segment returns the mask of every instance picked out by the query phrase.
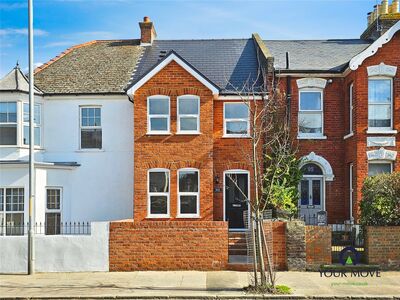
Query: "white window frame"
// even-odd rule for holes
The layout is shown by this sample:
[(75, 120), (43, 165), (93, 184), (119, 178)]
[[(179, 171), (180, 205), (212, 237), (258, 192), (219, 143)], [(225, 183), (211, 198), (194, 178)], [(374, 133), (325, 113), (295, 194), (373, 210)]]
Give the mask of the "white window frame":
[(371, 176), (369, 174), (369, 165), (372, 164), (390, 164), (391, 168), (390, 171), (390, 173), (393, 173), (393, 161), (385, 160), (370, 160), (372, 161), (368, 161), (367, 170), (367, 176)]
[[(298, 139), (326, 139), (326, 136), (324, 136), (324, 90), (317, 88), (303, 88), (299, 90), (298, 99)], [(316, 114), (318, 113), (322, 114), (321, 115), (321, 133), (304, 133), (300, 132), (300, 122), (299, 124), (301, 114)], [(319, 110), (301, 110), (301, 94), (307, 92), (320, 93), (321, 97), (321, 109)]]
[(353, 212), (354, 189), (353, 182), (353, 174), (354, 170), (353, 163), (350, 163), (349, 166), (349, 215), (351, 223), (355, 222), (354, 221)]
[[(170, 101), (170, 97), (163, 95), (152, 95), (147, 98), (147, 134), (150, 135), (169, 135), (171, 134), (170, 129), (170, 122), (171, 112)], [(150, 112), (150, 101), (153, 99), (161, 99), (168, 100), (168, 114), (160, 115), (151, 115)], [(152, 118), (167, 118), (167, 130), (151, 130), (151, 122), (150, 122)]]
[(394, 108), (393, 101), (393, 78), (384, 76), (370, 76), (372, 77), (368, 77), (368, 89), (369, 91), (369, 84), (371, 80), (375, 81), (377, 80), (381, 80), (390, 81), (391, 92), (390, 93), (391, 100), (390, 103), (372, 103), (371, 105), (377, 106), (382, 105), (386, 105), (390, 104), (391, 114), (390, 112), (391, 122), (390, 127), (370, 127), (369, 124), (369, 110), (370, 106), (369, 93), (368, 91), (368, 112), (367, 111), (368, 117), (368, 128), (367, 133), (386, 133), (384, 132), (391, 133), (392, 130), (393, 132), (393, 113)]
[[(39, 107), (39, 123), (35, 123), (34, 121), (34, 128), (39, 128), (40, 135), (39, 138), (39, 145), (34, 145), (35, 148), (40, 148), (42, 145), (42, 105), (38, 103), (35, 103), (34, 105), (35, 107)], [(22, 105), (22, 145), (25, 146), (29, 146), (29, 143), (27, 144), (24, 143), (24, 138), (25, 138), (24, 133), (24, 129), (27, 125), (29, 129), (29, 112), (28, 115), (28, 121), (25, 121), (25, 105), (27, 105), (29, 109), (29, 103), (27, 102), (23, 102)], [(34, 139), (36, 137), (35, 133), (34, 135)]]
[[(246, 138), (250, 137), (250, 109), (247, 104), (239, 101), (235, 102), (224, 102), (223, 107), (223, 137)], [(243, 105), (247, 106), (248, 110), (248, 117), (246, 118), (226, 118), (225, 115), (226, 109), (226, 105)], [(245, 134), (231, 134), (227, 133), (227, 128), (226, 123), (229, 122), (243, 122), (243, 121), (247, 123), (247, 133)]]
[[(178, 217), (181, 218), (199, 218), (200, 216), (200, 170), (195, 168), (183, 168), (178, 170), (177, 175), (177, 188), (178, 202), (177, 200), (178, 206)], [(198, 192), (180, 192), (179, 187), (179, 178), (180, 172), (184, 172), (185, 171), (196, 171), (198, 176)], [(197, 213), (195, 214), (181, 213), (181, 203), (180, 196), (195, 196), (197, 197), (196, 202), (196, 209)]]
[[(161, 168), (152, 168), (154, 169), (149, 169), (147, 172), (147, 218), (170, 218), (170, 202), (171, 182), (171, 176), (170, 171), (169, 169)], [(150, 192), (150, 173), (152, 172), (167, 172), (168, 174), (168, 192)], [(151, 211), (151, 196), (167, 196), (167, 213), (165, 214), (152, 214)]]
[(353, 134), (353, 114), (354, 108), (353, 104), (354, 90), (354, 85), (355, 84), (351, 83), (349, 89), (349, 134)]
[[(62, 224), (62, 219), (63, 215), (62, 213), (63, 195), (63, 191), (62, 187), (53, 186), (49, 186), (45, 188), (46, 192), (45, 197), (46, 197), (45, 210), (45, 221), (47, 213), (59, 213), (60, 215), (60, 234), (62, 234), (62, 229), (63, 231)], [(58, 209), (49, 209), (47, 206), (47, 202), (48, 190), (59, 190), (60, 192), (60, 208)], [(47, 227), (47, 224), (45, 224), (45, 228), (44, 232), (46, 232)]]
[[(200, 97), (195, 95), (183, 95), (177, 97), (177, 134), (199, 134), (200, 132)], [(188, 99), (196, 99), (197, 101), (198, 114), (180, 114), (179, 111), (179, 106), (180, 100), (185, 100)], [(181, 118), (185, 118), (183, 117), (189, 117), (196, 118), (197, 120), (197, 130), (182, 130), (181, 127)]]
[(21, 129), (19, 123), (20, 118), (19, 113), (19, 101), (15, 101), (10, 100), (12, 101), (0, 101), (0, 103), (15, 103), (16, 107), (16, 122), (0, 122), (0, 126), (3, 125), (15, 125), (16, 127), (16, 144), (14, 144), (0, 145), (0, 147), (16, 147), (20, 146), (20, 131)]
[[(103, 135), (103, 131), (102, 124), (103, 126), (102, 107), (101, 105), (82, 105), (80, 106), (79, 107), (79, 148), (80, 150), (89, 151), (98, 151), (103, 149), (104, 147)], [(100, 148), (82, 148), (82, 138), (81, 134), (83, 129), (101, 129), (102, 131), (102, 147)], [(99, 126), (82, 126), (82, 110), (86, 108), (99, 108), (100, 110), (100, 121), (101, 125)]]
[[(0, 213), (3, 217), (3, 224), (0, 223), (0, 236), (14, 236), (13, 234), (9, 235), (6, 235), (7, 228), (6, 223), (6, 215), (9, 214), (13, 214), (22, 213), (23, 215), (23, 225), (22, 223), (23, 229), (23, 236), (25, 233), (25, 216), (26, 218), (25, 211), (26, 204), (25, 197), (25, 191), (24, 187), (18, 186), (0, 186), (0, 190), (3, 190), (3, 209)], [(17, 211), (13, 210), (9, 211), (6, 210), (6, 190), (8, 189), (22, 189), (23, 201), (24, 209), (21, 211)], [(19, 233), (18, 236), (20, 236)]]

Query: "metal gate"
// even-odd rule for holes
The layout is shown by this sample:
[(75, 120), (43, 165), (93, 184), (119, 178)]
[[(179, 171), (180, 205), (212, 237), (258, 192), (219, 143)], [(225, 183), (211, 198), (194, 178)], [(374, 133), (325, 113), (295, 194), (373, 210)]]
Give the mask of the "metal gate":
[(350, 247), (354, 248), (359, 254), (359, 262), (364, 263), (366, 262), (365, 255), (364, 237), (364, 233), (361, 225), (349, 224), (330, 224), (332, 232), (332, 263), (343, 263), (340, 259), (340, 254), (343, 249)]

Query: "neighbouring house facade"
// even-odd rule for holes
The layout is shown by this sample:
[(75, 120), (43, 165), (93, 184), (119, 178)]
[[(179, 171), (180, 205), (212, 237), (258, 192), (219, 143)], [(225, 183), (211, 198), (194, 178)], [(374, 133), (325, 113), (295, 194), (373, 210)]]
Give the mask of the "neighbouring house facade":
[[(135, 222), (166, 221), (228, 221), (229, 230), (242, 230), (245, 226), (242, 214), (249, 208), (229, 178), (234, 177), (238, 185), (251, 196), (251, 169), (243, 153), (250, 150), (248, 109), (236, 92), (249, 82), (262, 86), (268, 77), (258, 76), (262, 69), (274, 74), (283, 92), (287, 95), (292, 133), (299, 145), (299, 156), (303, 158), (299, 205), (300, 213), (307, 220), (320, 211), (326, 211), (329, 224), (358, 220), (362, 182), (369, 175), (400, 170), (398, 153), (400, 145), (400, 21), (399, 2), (394, 0), (390, 6), (386, 0), (369, 17), (368, 27), (360, 39), (307, 41), (263, 40), (256, 34), (247, 39), (201, 40), (157, 40), (154, 25), (147, 16), (140, 24), (141, 40), (95, 41), (73, 47), (36, 70), (35, 143), (37, 139), (35, 216), (37, 222), (45, 222), (56, 228), (60, 222), (77, 221), (107, 221), (133, 218)], [(27, 137), (26, 128), (27, 79), (17, 67), (0, 81), (0, 221), (2, 225), (27, 221), (28, 189)]]

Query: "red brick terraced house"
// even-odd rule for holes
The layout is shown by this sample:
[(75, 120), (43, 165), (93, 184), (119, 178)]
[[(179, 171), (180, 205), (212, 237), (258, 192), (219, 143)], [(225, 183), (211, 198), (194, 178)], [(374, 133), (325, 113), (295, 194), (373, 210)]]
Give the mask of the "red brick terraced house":
[[(135, 223), (154, 221), (177, 221), (191, 223), (202, 221), (227, 221), (230, 231), (244, 230), (243, 212), (249, 209), (239, 192), (231, 184), (227, 176), (235, 176), (240, 187), (252, 197), (251, 171), (242, 152), (250, 147), (249, 132), (249, 113), (236, 91), (249, 81), (259, 86), (267, 83), (257, 74), (265, 69), (279, 78), (280, 87), (288, 96), (291, 130), (299, 145), (299, 156), (303, 158), (304, 176), (299, 187), (300, 191), (299, 208), (308, 223), (318, 211), (327, 211), (328, 223), (358, 222), (362, 182), (367, 176), (383, 172), (400, 171), (398, 153), (400, 144), (400, 16), (398, 0), (394, 0), (390, 6), (386, 0), (368, 16), (368, 27), (359, 39), (297, 40), (263, 40), (256, 34), (244, 39), (170, 40), (157, 39), (153, 23), (147, 16), (140, 24), (142, 38), (133, 40), (94, 41), (73, 47), (35, 71), (35, 83), (42, 93), (44, 128), (45, 135), (50, 136), (54, 133), (46, 128), (47, 116), (62, 100), (82, 118), (72, 125), (80, 132), (80, 136), (71, 135), (71, 141), (76, 142), (83, 133), (92, 151), (76, 147), (63, 159), (57, 145), (53, 147), (56, 154), (51, 154), (45, 137), (41, 151), (53, 161), (77, 161), (72, 167), (87, 175), (73, 175), (82, 185), (82, 200), (77, 195), (68, 200), (69, 191), (66, 183), (64, 203), (57, 213), (64, 219), (68, 216), (71, 220), (80, 215), (77, 204), (68, 203), (74, 198), (80, 203), (86, 203), (90, 221), (103, 220), (134, 219)], [(98, 167), (105, 164), (120, 170), (121, 179), (109, 178)], [(93, 128), (83, 123), (83, 113), (93, 113)], [(123, 153), (133, 156), (129, 162), (112, 164)], [(114, 204), (109, 201), (112, 188), (120, 192)], [(105, 177), (97, 189), (96, 182), (88, 174)], [(101, 204), (88, 200), (91, 193), (98, 193)], [(129, 110), (127, 104), (132, 108), (130, 120), (121, 119)], [(11, 74), (2, 84), (9, 90)], [(68, 126), (63, 126), (62, 136), (68, 136)], [(132, 142), (127, 147), (123, 140), (129, 140), (132, 135)], [(123, 132), (128, 138), (117, 139)], [(101, 155), (105, 160), (96, 164)], [(114, 110), (108, 107), (119, 104)], [(113, 182), (108, 189), (106, 182)], [(115, 152), (108, 151), (115, 146)]]

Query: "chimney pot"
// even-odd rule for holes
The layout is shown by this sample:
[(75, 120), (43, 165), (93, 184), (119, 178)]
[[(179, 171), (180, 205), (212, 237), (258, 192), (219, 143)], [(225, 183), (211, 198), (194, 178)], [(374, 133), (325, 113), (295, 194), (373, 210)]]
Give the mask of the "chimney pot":
[(392, 13), (399, 13), (400, 11), (400, 7), (399, 0), (393, 0), (392, 3)]
[(151, 22), (150, 17), (146, 16), (143, 18), (143, 22), (146, 23), (147, 23)]
[(388, 0), (382, 0), (380, 8), (381, 8), (380, 13), (383, 14), (388, 14), (389, 10), (389, 5)]

